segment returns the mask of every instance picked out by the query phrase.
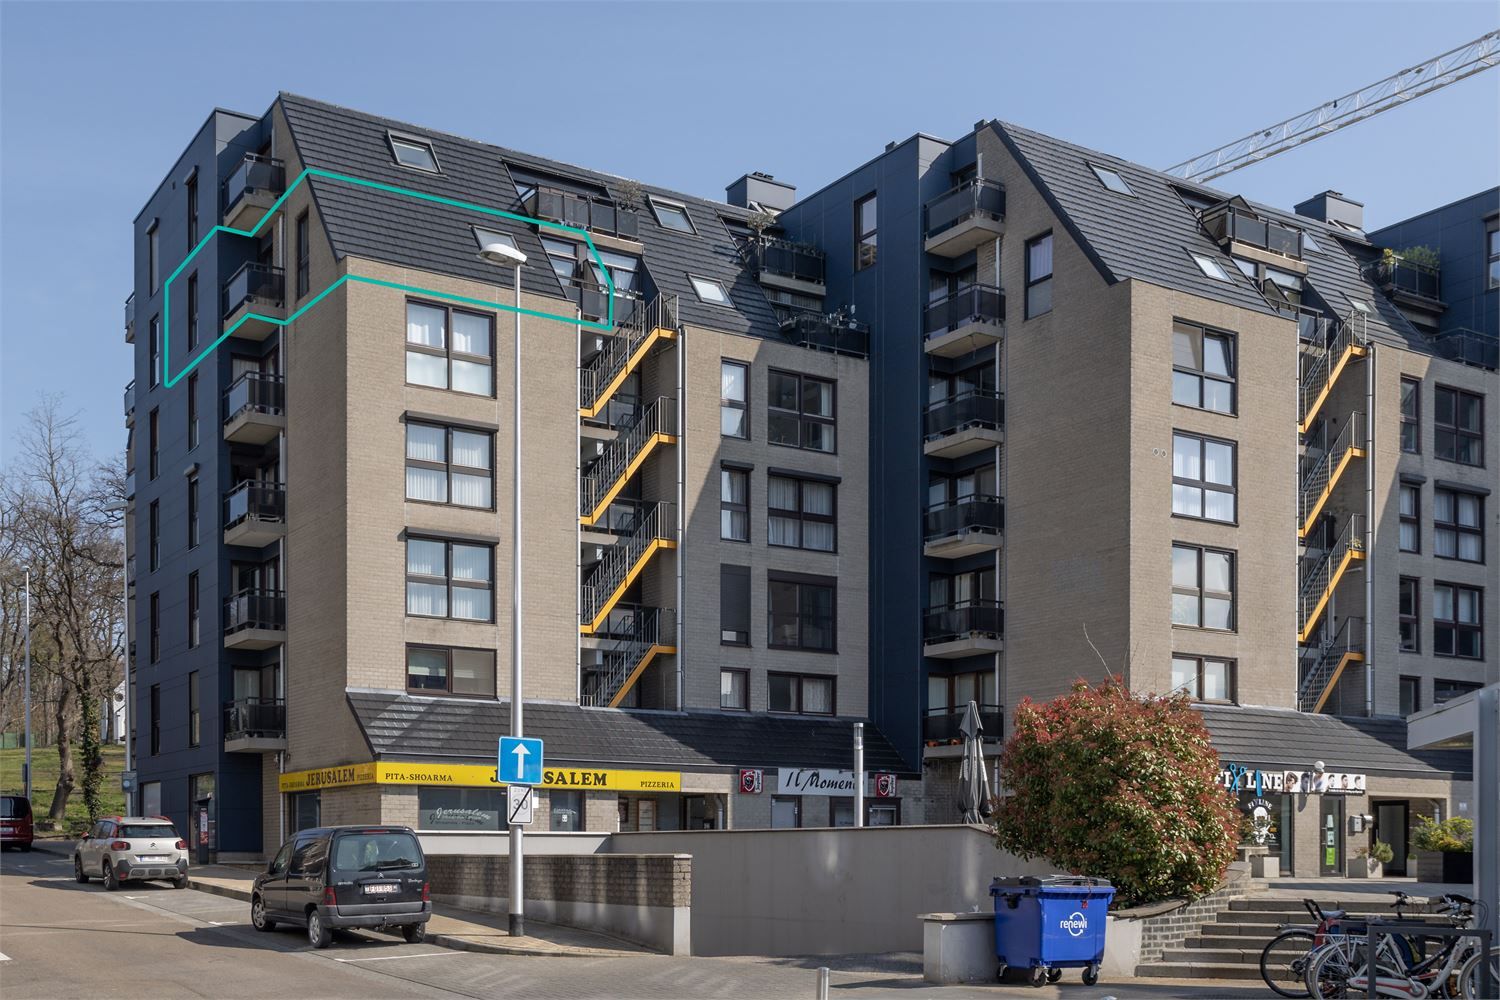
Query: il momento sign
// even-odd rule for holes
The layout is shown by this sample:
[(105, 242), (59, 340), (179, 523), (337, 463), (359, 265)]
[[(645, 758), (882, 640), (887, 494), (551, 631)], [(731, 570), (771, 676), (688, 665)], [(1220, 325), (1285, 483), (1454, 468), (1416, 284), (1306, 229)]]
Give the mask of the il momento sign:
[[(373, 784), (463, 787), (494, 787), (501, 784), (495, 779), (496, 771), (494, 764), (433, 764), (406, 762), (368, 762), (280, 774), (279, 787), (281, 793)], [(546, 768), (543, 774), (542, 787), (575, 788), (591, 788), (609, 791), (681, 791), (681, 775), (677, 772), (624, 770), (601, 768)]]

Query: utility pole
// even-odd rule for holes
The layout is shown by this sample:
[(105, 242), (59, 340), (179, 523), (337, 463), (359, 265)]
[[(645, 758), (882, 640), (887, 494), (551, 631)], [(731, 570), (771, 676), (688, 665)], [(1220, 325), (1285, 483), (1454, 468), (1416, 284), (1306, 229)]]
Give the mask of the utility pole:
[(31, 713), (31, 609), (30, 572), (28, 567), (25, 571), (24, 583), (25, 593), (24, 684), (25, 750), (23, 773), (24, 793), (29, 802), (32, 794), (32, 736)]

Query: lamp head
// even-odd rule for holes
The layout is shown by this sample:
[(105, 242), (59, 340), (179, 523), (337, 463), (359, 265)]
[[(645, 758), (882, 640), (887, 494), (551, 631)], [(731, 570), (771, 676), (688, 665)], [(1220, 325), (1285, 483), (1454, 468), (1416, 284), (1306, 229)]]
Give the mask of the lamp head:
[(526, 255), (514, 246), (500, 242), (494, 242), (485, 245), (479, 252), (478, 257), (487, 262), (502, 265), (518, 266), (524, 264), (527, 260)]

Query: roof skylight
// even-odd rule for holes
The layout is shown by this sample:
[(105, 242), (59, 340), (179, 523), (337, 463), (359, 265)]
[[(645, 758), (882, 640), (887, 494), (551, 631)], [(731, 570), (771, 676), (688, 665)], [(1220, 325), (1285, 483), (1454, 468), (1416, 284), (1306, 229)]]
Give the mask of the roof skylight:
[(1129, 196), (1134, 196), (1132, 191), (1123, 177), (1118, 173), (1110, 169), (1090, 163), (1089, 165), (1101, 183), (1109, 190)]
[(1216, 280), (1228, 282), (1232, 280), (1216, 260), (1201, 254), (1190, 251), (1190, 255), (1204, 274), (1208, 277)]
[(396, 163), (411, 168), (436, 173), (440, 171), (432, 145), (428, 141), (388, 133), (388, 137)]

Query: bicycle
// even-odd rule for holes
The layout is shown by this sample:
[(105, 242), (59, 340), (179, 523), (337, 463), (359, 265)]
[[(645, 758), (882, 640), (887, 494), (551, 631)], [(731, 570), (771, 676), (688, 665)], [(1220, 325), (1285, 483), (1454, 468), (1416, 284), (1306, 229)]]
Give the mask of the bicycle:
[(1262, 950), (1259, 962), (1261, 978), (1272, 991), (1283, 997), (1302, 998), (1310, 996), (1306, 983), (1306, 972), (1313, 953), (1320, 947), (1344, 936), (1340, 928), (1346, 912), (1342, 910), (1324, 911), (1315, 900), (1306, 897), (1302, 902), (1315, 922), (1314, 926), (1279, 924), (1278, 932)]
[[(1432, 956), (1422, 956), (1404, 934), (1385, 933), (1377, 943), (1374, 984), (1378, 996), (1420, 999), (1431, 997), (1478, 997), (1478, 970), (1480, 952), (1470, 938), (1448, 938)], [(1319, 948), (1308, 965), (1305, 984), (1311, 997), (1341, 998), (1353, 991), (1365, 996), (1369, 983), (1367, 941), (1356, 924), (1348, 926), (1342, 939)], [(1397, 919), (1405, 919), (1407, 908), (1433, 907), (1455, 927), (1475, 926), (1474, 900), (1453, 893), (1434, 899), (1394, 891)], [(1425, 940), (1418, 935), (1418, 947)]]

